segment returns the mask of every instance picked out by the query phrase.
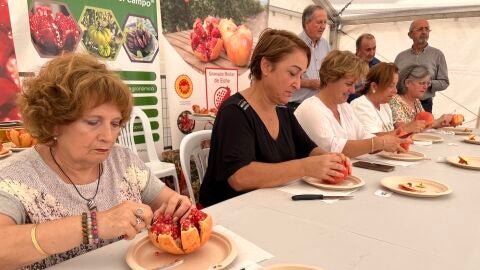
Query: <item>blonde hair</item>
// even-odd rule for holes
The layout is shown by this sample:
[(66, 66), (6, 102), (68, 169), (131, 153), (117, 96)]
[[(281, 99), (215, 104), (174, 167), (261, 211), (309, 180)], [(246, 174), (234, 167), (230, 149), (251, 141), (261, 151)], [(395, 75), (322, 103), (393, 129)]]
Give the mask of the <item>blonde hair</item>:
[(350, 77), (357, 81), (363, 78), (367, 73), (369, 68), (366, 62), (349, 51), (332, 50), (323, 60), (319, 73), (320, 77), (320, 88), (324, 88), (329, 82), (333, 82), (337, 81), (342, 78), (346, 77)]
[(85, 54), (66, 54), (52, 59), (43, 66), (37, 76), (24, 80), (22, 92), (17, 101), (20, 108), (24, 124), (28, 131), (41, 143), (47, 143), (52, 141), (54, 136), (54, 128), (59, 125), (69, 124), (79, 119), (88, 110), (103, 104), (108, 103), (116, 105), (121, 113), (121, 124), (127, 123), (131, 113), (133, 101), (129, 88), (115, 73), (107, 69), (105, 65), (92, 56)]

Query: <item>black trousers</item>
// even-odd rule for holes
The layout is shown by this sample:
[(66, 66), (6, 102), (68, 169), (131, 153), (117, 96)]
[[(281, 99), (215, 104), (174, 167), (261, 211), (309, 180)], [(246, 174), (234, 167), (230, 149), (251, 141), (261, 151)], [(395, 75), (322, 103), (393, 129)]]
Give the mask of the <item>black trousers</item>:
[(432, 112), (433, 104), (433, 98), (427, 98), (429, 99), (421, 100), (422, 108), (423, 106), (424, 110), (431, 113)]

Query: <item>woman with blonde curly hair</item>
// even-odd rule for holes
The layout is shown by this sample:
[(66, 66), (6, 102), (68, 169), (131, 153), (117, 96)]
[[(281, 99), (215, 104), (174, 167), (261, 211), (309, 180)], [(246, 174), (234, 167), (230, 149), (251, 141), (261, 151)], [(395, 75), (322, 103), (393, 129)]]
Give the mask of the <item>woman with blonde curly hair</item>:
[(400, 139), (392, 135), (387, 135), (379, 137), (365, 131), (363, 127), (350, 105), (346, 102), (349, 95), (355, 91), (355, 83), (362, 79), (368, 71), (368, 66), (363, 60), (348, 51), (344, 51), (334, 50), (327, 55), (323, 61), (320, 70), (320, 92), (316, 95), (302, 102), (295, 112), (295, 115), (302, 127), (312, 140), (320, 147), (327, 151), (335, 152), (339, 152), (351, 157), (357, 156), (381, 150), (405, 152), (400, 143), (408, 142), (410, 140)]
[(192, 208), (189, 199), (176, 193), (151, 174), (145, 164), (132, 151), (114, 144), (121, 128), (128, 121), (132, 108), (132, 96), (127, 86), (112, 72), (92, 56), (86, 55), (68, 54), (53, 59), (44, 65), (36, 76), (25, 81), (19, 103), (25, 127), (40, 143), (0, 163), (0, 234), (3, 243), (0, 252), (3, 269), (15, 269), (21, 267), (28, 269), (42, 269), (110, 243), (121, 238), (131, 239), (151, 222), (154, 212), (181, 218)]

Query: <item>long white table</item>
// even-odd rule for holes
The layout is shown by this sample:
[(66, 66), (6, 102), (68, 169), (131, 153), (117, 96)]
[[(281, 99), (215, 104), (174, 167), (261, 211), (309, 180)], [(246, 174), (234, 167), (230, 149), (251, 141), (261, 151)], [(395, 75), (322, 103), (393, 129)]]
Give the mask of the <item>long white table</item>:
[[(298, 263), (315, 265), (329, 270), (416, 269), (421, 270), (430, 269), (440, 270), (445, 269), (480, 270), (480, 215), (477, 211), (480, 207), (480, 171), (470, 170), (455, 167), (449, 164), (436, 162), (438, 157), (465, 155), (480, 156), (480, 146), (463, 143), (460, 136), (448, 135), (440, 135), (446, 140), (442, 143), (426, 146), (412, 146), (413, 150), (422, 152), (432, 159), (423, 161), (419, 164), (407, 167), (397, 167), (393, 172), (385, 173), (356, 168), (353, 169), (353, 174), (366, 180), (366, 185), (354, 193), (355, 198), (330, 204), (319, 201), (292, 201), (289, 194), (273, 188), (254, 191), (205, 209), (212, 214), (216, 224), (220, 224), (276, 256), (260, 264), (265, 265), (284, 263)], [(452, 187), (453, 194), (436, 198), (417, 198), (394, 194), (388, 198), (378, 196), (373, 193), (381, 188), (380, 181), (384, 176), (403, 175), (421, 177), (440, 181)], [(129, 269), (124, 259), (127, 250), (132, 242), (121, 241), (57, 265), (51, 269)], [(293, 185), (304, 185), (302, 181)]]

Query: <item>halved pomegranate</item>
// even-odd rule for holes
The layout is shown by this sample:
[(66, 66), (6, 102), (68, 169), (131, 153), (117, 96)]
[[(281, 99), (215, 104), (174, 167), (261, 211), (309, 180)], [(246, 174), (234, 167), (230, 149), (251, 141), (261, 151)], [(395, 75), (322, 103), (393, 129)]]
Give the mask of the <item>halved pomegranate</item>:
[(189, 216), (180, 222), (173, 222), (172, 217), (167, 217), (163, 216), (156, 218), (148, 232), (149, 238), (154, 245), (167, 253), (176, 254), (187, 254), (196, 250), (206, 243), (211, 236), (212, 228), (212, 220), (211, 216), (197, 209), (193, 208), (190, 213)]
[(202, 24), (200, 17), (196, 19), (193, 25), (193, 31), (190, 36), (191, 44), (192, 49), (195, 56), (199, 59), (204, 62), (208, 62), (217, 59), (220, 55), (223, 49), (223, 41), (220, 32), (218, 28), (218, 19), (211, 16), (207, 16)]

